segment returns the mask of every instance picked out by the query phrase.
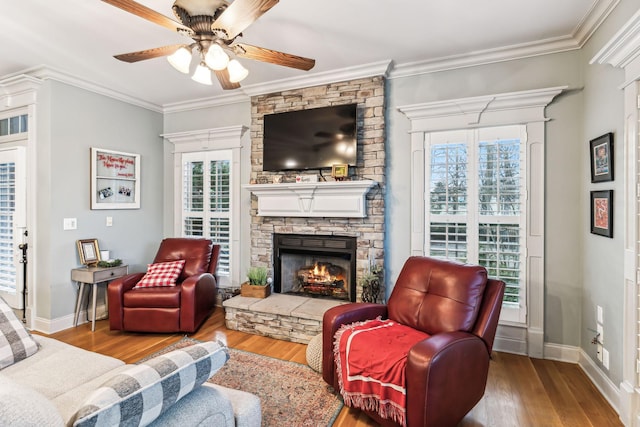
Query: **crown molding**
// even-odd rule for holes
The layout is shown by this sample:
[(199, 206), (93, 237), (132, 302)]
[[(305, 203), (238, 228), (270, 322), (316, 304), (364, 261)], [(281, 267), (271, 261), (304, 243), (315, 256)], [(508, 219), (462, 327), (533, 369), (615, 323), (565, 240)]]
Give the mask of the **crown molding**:
[(227, 105), (251, 101), (250, 99), (245, 93), (235, 93), (231, 94), (207, 98), (203, 98), (187, 101), (163, 104), (162, 109), (163, 113), (175, 113), (201, 109), (212, 107)]
[(9, 77), (17, 75), (27, 75), (39, 79), (43, 81), (47, 80), (51, 80), (63, 83), (121, 101), (153, 111), (162, 113), (162, 107), (158, 105), (121, 93), (81, 78), (61, 70), (49, 66), (41, 65), (21, 71), (21, 72), (8, 76)]
[(577, 26), (572, 35), (581, 48), (590, 38), (619, 3), (621, 0), (600, 0), (595, 3), (589, 12)]
[(492, 49), (483, 50), (464, 54), (436, 58), (428, 60), (396, 65), (389, 75), (390, 79), (426, 74), (514, 60), (563, 52), (580, 49), (588, 40), (618, 4), (620, 0), (601, 0), (596, 2), (570, 35)]
[(338, 82), (383, 75), (387, 76), (392, 64), (392, 60), (386, 60), (373, 63), (324, 72), (308, 74), (299, 77), (277, 80), (259, 84), (242, 86), (239, 90), (244, 94), (219, 96), (191, 101), (168, 104), (163, 105), (163, 111), (172, 113), (249, 101), (250, 97), (260, 95), (307, 87), (318, 86)]
[(323, 85), (337, 82), (346, 81), (377, 76), (387, 76), (392, 65), (392, 59), (382, 61), (330, 71), (304, 75), (299, 77), (277, 80), (260, 84), (244, 86), (242, 89), (248, 96), (255, 96), (305, 87), (310, 87)]

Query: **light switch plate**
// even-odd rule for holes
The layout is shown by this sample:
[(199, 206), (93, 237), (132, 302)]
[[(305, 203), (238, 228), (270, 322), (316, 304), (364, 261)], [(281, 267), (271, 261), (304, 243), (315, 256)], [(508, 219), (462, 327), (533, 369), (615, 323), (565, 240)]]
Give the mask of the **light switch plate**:
[(64, 218), (63, 221), (63, 230), (73, 230), (77, 229), (77, 218)]

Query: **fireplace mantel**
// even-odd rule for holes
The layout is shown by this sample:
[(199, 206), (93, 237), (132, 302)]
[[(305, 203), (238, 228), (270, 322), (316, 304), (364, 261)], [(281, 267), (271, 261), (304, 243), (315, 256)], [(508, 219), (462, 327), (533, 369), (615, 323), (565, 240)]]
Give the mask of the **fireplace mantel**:
[(258, 216), (295, 217), (366, 217), (366, 193), (378, 183), (372, 180), (360, 180), (358, 181), (345, 181), (301, 183), (255, 184), (246, 185), (242, 186), (257, 196), (258, 200)]

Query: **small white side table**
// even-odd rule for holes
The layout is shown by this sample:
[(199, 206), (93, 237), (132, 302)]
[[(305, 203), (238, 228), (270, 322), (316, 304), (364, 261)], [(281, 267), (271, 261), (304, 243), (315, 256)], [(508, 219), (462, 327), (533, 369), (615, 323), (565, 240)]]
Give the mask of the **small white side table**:
[[(107, 283), (112, 280), (119, 278), (128, 274), (128, 265), (121, 265), (116, 267), (88, 267), (76, 268), (71, 270), (71, 279), (79, 284), (79, 289), (77, 297), (74, 321), (74, 326), (77, 326), (81, 303), (83, 298), (85, 284), (92, 285), (93, 305), (92, 331), (95, 331), (96, 310), (97, 288), (100, 283)], [(108, 299), (105, 293), (105, 300), (108, 307)]]

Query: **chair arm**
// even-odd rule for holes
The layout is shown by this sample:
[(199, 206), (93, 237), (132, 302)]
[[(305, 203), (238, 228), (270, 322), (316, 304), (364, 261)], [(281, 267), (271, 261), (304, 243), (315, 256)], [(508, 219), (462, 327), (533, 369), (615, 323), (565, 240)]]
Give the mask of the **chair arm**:
[(333, 350), (335, 333), (342, 325), (362, 321), (374, 319), (380, 316), (385, 319), (387, 315), (387, 305), (368, 303), (351, 303), (337, 306), (326, 311), (323, 317), (322, 332), (322, 351), (323, 355), (322, 360), (322, 371), (323, 379), (338, 391), (338, 383)]
[(195, 332), (203, 317), (208, 316), (215, 306), (217, 292), (216, 285), (216, 281), (213, 275), (209, 273), (202, 273), (185, 278), (181, 285), (180, 316), (180, 326), (182, 331), (189, 332)]
[(471, 333), (457, 331), (434, 335), (414, 345), (408, 354), (406, 371), (407, 401), (407, 425), (444, 426), (457, 425), (482, 397), (485, 389), (489, 366), (489, 356), (484, 341)]
[(108, 307), (110, 330), (123, 330), (123, 303), (124, 293), (130, 290), (141, 280), (145, 273), (132, 273), (109, 282), (107, 289)]

